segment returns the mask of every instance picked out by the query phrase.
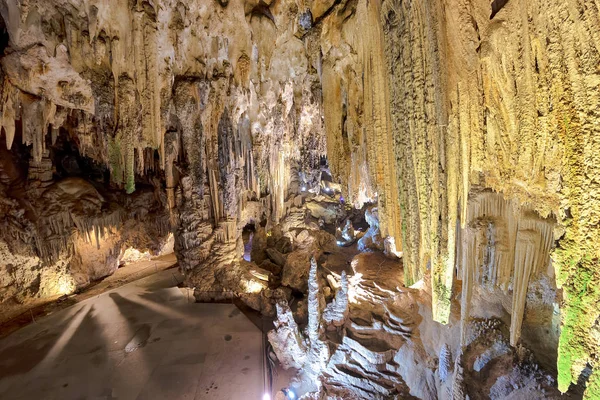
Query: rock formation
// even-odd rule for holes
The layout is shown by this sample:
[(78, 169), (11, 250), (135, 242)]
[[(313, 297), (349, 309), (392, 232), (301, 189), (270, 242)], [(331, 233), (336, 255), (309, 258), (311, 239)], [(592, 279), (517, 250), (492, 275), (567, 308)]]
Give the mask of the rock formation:
[[(113, 0), (0, 0), (0, 301), (2, 322), (33, 304), (77, 291), (114, 272), (126, 258), (126, 249), (156, 255), (174, 248), (179, 266), (198, 300), (237, 298), (266, 315), (279, 315), (279, 325), (271, 336), (279, 359), (287, 367), (307, 366), (315, 391), (348, 398), (373, 398), (400, 395), (422, 397), (503, 397), (517, 380), (520, 391), (540, 382), (535, 361), (520, 359), (518, 348), (531, 348), (533, 356), (558, 370), (556, 385), (561, 392), (585, 390), (584, 398), (600, 398), (600, 270), (597, 259), (600, 252), (600, 115), (600, 11), (596, 1), (416, 0)], [(469, 386), (474, 367), (491, 377), (483, 386)], [(509, 365), (506, 371), (495, 370), (497, 358)], [(293, 295), (301, 300), (293, 308), (286, 305)], [(307, 323), (306, 342), (299, 336)], [(506, 327), (507, 337), (495, 335)]]

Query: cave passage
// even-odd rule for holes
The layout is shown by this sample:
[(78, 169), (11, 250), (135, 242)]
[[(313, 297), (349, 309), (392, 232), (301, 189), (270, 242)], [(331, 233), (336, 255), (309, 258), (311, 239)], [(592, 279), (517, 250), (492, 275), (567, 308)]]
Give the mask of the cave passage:
[(244, 247), (243, 259), (249, 262), (253, 260), (251, 259), (252, 247), (252, 243), (255, 231), (255, 227), (254, 223), (250, 223), (245, 225), (242, 231), (242, 235)]
[(525, 399), (600, 399), (600, 71), (599, 0), (160, 0), (0, 0), (0, 399), (17, 400), (41, 398), (196, 399)]
[(136, 399), (205, 399), (217, 395), (233, 399), (238, 395), (238, 387), (243, 387), (245, 395), (260, 399), (263, 391), (261, 382), (262, 360), (261, 344), (262, 334), (233, 304), (194, 304), (187, 293), (175, 285), (184, 277), (174, 269), (161, 270), (157, 273), (106, 293), (101, 292), (68, 308), (41, 318), (20, 332), (25, 335), (18, 338), (0, 340), (0, 391), (4, 399), (17, 398), (12, 394), (18, 392), (20, 398), (43, 399), (55, 394), (67, 399), (109, 393), (113, 398)]

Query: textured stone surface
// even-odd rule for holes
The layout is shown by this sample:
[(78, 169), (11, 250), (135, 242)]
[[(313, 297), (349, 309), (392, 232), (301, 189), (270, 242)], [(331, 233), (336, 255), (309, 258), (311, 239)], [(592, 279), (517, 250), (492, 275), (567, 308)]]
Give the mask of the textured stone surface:
[[(434, 2), (387, 0), (380, 2), (358, 2), (352, 16), (340, 13), (345, 20), (341, 30), (325, 46), (324, 78), (325, 112), (329, 160), (333, 170), (348, 187), (350, 199), (360, 198), (362, 183), (378, 192), (383, 235), (393, 235), (398, 249), (403, 251), (406, 280), (409, 285), (422, 279), (430, 265), (436, 320), (447, 323), (454, 278), (469, 286), (474, 283), (453, 275), (457, 257), (468, 252), (469, 210), (481, 189), (492, 189), (517, 209), (531, 209), (517, 218), (545, 220), (555, 228), (542, 234), (542, 241), (559, 239), (552, 257), (558, 283), (564, 290), (563, 325), (558, 366), (562, 391), (576, 380), (587, 361), (595, 365), (596, 341), (590, 334), (598, 319), (598, 294), (585, 288), (598, 286), (600, 279), (594, 255), (598, 252), (596, 163), (597, 145), (598, 61), (597, 6), (579, 0), (543, 2), (503, 2), (439, 0)], [(495, 268), (516, 263), (515, 276), (520, 282), (513, 293), (513, 345), (518, 340), (528, 277), (548, 271), (548, 247), (541, 253), (536, 249), (539, 231), (529, 234), (528, 228), (517, 238), (497, 238), (496, 247), (505, 252)], [(512, 216), (504, 215), (494, 225), (510, 225)], [(369, 166), (370, 181), (360, 167), (366, 162)], [(363, 72), (362, 88), (352, 87)], [(370, 146), (379, 151), (373, 157), (369, 151)], [(361, 35), (347, 34), (359, 30)], [(381, 168), (377, 162), (387, 160)], [(357, 54), (353, 59), (343, 55)], [(490, 209), (491, 217), (498, 211)]]
[[(244, 246), (242, 231), (248, 224), (256, 229), (256, 264), (264, 262), (267, 248), (288, 254), (282, 270), (282, 283), (300, 292), (308, 291), (309, 259), (335, 250), (336, 238), (318, 228), (345, 220), (345, 205), (376, 203), (378, 218), (366, 215), (370, 227), (359, 243), (361, 249), (384, 249), (390, 254), (402, 254), (404, 285), (422, 289), (431, 300), (432, 319), (460, 330), (461, 346), (471, 344), (473, 320), (509, 315), (510, 344), (513, 348), (553, 329), (545, 349), (554, 349), (555, 305), (561, 311), (557, 363), (559, 388), (564, 392), (591, 366), (587, 398), (599, 397), (598, 336), (600, 316), (599, 219), (599, 110), (600, 15), (595, 1), (381, 0), (245, 0), (189, 1), (3, 0), (0, 6), (6, 49), (0, 59), (0, 257), (0, 301), (22, 302), (86, 284), (115, 270), (124, 248), (159, 251), (172, 231), (179, 265), (197, 295), (240, 296), (256, 309), (273, 313), (274, 297), (240, 260)], [(456, 395), (464, 392), (457, 368), (453, 369)], [(433, 395), (428, 375), (418, 392)], [(537, 301), (538, 282), (550, 282)], [(419, 360), (407, 346), (401, 356)], [(347, 339), (349, 353), (361, 348)]]

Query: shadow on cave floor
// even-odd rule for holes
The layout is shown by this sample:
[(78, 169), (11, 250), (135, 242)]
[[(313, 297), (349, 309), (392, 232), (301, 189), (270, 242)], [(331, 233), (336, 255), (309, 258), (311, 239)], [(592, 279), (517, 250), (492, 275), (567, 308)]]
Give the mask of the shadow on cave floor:
[(43, 317), (64, 309), (85, 300), (105, 292), (146, 277), (160, 271), (177, 267), (175, 253), (171, 253), (146, 261), (137, 262), (120, 267), (115, 273), (111, 275), (93, 282), (88, 286), (77, 293), (67, 297), (57, 297), (50, 299), (40, 300), (34, 303), (28, 303), (23, 305), (18, 314), (14, 316), (15, 313), (5, 315), (0, 311), (0, 339), (4, 338), (19, 329), (30, 324)]
[(250, 398), (259, 398), (262, 394), (262, 333), (232, 304), (203, 304), (190, 302), (185, 291), (176, 286), (182, 276), (171, 270), (165, 270), (89, 299), (45, 317), (0, 340), (0, 398), (17, 400), (39, 398), (52, 399), (99, 398), (152, 399), (179, 398), (200, 399), (209, 397), (228, 398), (239, 398), (242, 393)]

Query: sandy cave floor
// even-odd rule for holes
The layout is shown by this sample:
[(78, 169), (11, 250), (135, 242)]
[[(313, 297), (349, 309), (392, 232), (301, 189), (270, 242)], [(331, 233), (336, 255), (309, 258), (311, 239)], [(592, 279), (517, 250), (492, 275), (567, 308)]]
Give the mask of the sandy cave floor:
[(5, 400), (36, 399), (214, 399), (263, 398), (262, 332), (232, 304), (208, 304), (190, 303), (185, 292), (177, 287), (174, 277), (180, 281), (182, 277), (174, 269), (161, 271), (134, 282), (92, 297), (40, 319), (0, 340), (0, 398)]

